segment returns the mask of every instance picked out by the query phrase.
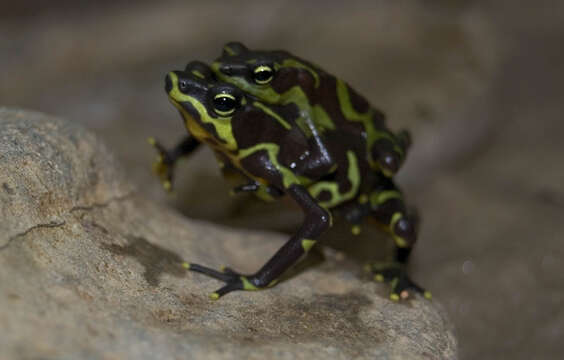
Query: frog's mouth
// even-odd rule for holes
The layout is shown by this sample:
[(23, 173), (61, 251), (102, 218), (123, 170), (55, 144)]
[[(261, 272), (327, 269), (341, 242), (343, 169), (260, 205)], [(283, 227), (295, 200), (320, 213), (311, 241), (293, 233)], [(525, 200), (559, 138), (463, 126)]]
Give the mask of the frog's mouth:
[(165, 78), (165, 90), (171, 103), (180, 111), (187, 124), (194, 123), (201, 118), (201, 114), (197, 110), (194, 104), (197, 100), (191, 96), (181, 92), (179, 88), (179, 72), (174, 71), (167, 74)]
[(179, 88), (179, 75), (177, 71), (172, 71), (167, 74), (165, 78), (165, 86), (164, 88), (171, 102), (176, 105), (181, 103), (185, 101), (188, 96), (182, 93)]
[[(171, 103), (180, 110), (182, 110), (184, 104), (187, 97), (181, 93), (178, 87), (178, 75), (174, 71), (168, 73), (165, 78), (165, 86), (164, 88), (166, 92)], [(193, 118), (193, 114), (189, 114), (192, 116)]]

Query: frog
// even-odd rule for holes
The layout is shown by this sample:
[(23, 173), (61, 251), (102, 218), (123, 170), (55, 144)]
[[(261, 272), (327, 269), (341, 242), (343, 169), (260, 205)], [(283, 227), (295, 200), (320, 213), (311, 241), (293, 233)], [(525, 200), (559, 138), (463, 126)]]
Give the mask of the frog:
[(223, 48), (222, 55), (213, 62), (211, 66), (218, 79), (232, 84), (270, 104), (296, 104), (301, 114), (299, 122), (304, 132), (315, 135), (319, 132), (335, 131), (351, 133), (365, 138), (366, 148), (366, 156), (372, 169), (378, 170), (388, 177), (395, 175), (403, 163), (407, 150), (411, 144), (411, 136), (407, 130), (400, 130), (396, 135), (386, 127), (384, 114), (370, 105), (368, 101), (345, 82), (317, 66), (286, 51), (252, 51), (240, 42), (229, 42)]
[[(185, 263), (186, 268), (222, 281), (224, 285), (209, 296), (214, 300), (236, 290), (259, 290), (271, 287), (278, 283), (282, 275), (308, 253), (317, 242), (320, 236), (332, 227), (334, 213), (343, 214), (350, 223), (357, 224), (365, 217), (372, 216), (392, 234), (398, 249), (394, 261), (388, 264), (373, 264), (370, 269), (377, 281), (386, 281), (391, 284), (390, 298), (396, 301), (409, 296), (409, 292), (420, 293), (429, 298), (431, 294), (407, 277), (405, 263), (415, 241), (415, 221), (408, 215), (400, 192), (393, 183), (391, 176), (396, 169), (390, 167), (385, 170), (367, 151), (379, 156), (379, 150), (371, 151), (376, 142), (368, 144), (367, 137), (354, 121), (346, 120), (350, 128), (327, 125), (326, 120), (307, 115), (307, 109), (293, 101), (281, 102), (269, 102), (241, 85), (229, 81), (217, 75), (218, 68), (198, 61), (192, 61), (181, 71), (169, 72), (165, 79), (165, 89), (172, 104), (178, 109), (189, 135), (170, 151), (154, 139), (150, 141), (159, 154), (155, 168), (168, 189), (172, 187), (174, 165), (179, 158), (189, 155), (203, 143), (212, 149), (224, 174), (236, 174), (245, 181), (233, 189), (233, 193), (250, 192), (262, 200), (271, 201), (287, 195), (300, 207), (304, 214), (302, 225), (262, 267), (252, 274), (242, 274), (228, 267), (217, 269), (194, 263)], [(390, 142), (384, 152), (397, 147), (403, 153), (408, 143), (400, 136), (391, 136), (385, 140)], [(393, 134), (381, 125), (377, 130)], [(300, 99), (302, 106), (308, 99)]]
[[(406, 264), (417, 236), (416, 231), (418, 218), (416, 213), (408, 214), (402, 193), (391, 179), (402, 166), (411, 143), (410, 133), (404, 129), (394, 133), (386, 125), (385, 116), (347, 83), (310, 62), (283, 50), (251, 50), (239, 42), (229, 42), (223, 46), (222, 53), (210, 66), (219, 80), (230, 83), (268, 103), (280, 105), (294, 104), (302, 116), (298, 120), (305, 132), (320, 137), (336, 132), (340, 134), (352, 134), (365, 144), (365, 156), (372, 171), (370, 175), (377, 178), (373, 181), (374, 185), (358, 196), (359, 204), (348, 204), (348, 212), (345, 216), (353, 225), (350, 230), (355, 234), (360, 233), (360, 224), (365, 216), (370, 216), (386, 229), (390, 230), (396, 246), (394, 259), (390, 262), (369, 264), (368, 267), (376, 280), (389, 282), (393, 284), (401, 280)], [(427, 297), (430, 293), (423, 291)], [(364, 206), (369, 203), (368, 209)], [(392, 296), (397, 297), (393, 291)]]

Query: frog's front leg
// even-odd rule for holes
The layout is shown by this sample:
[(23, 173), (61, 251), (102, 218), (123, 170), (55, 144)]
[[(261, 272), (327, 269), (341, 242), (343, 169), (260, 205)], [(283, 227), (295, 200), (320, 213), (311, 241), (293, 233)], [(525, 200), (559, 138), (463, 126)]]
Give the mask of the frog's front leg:
[(183, 139), (172, 149), (168, 150), (159, 142), (152, 137), (148, 139), (148, 142), (156, 149), (158, 154), (156, 162), (153, 165), (153, 171), (158, 175), (162, 182), (165, 190), (170, 191), (172, 190), (172, 186), (174, 174), (174, 168), (177, 160), (182, 157), (190, 154), (199, 146), (200, 142), (192, 136), (188, 135)]
[(375, 219), (379, 223), (391, 234), (395, 245), (395, 252), (393, 261), (389, 262), (376, 262), (369, 265), (369, 269), (374, 275), (374, 279), (378, 281), (384, 281), (390, 284), (392, 288), (390, 298), (393, 300), (406, 299), (409, 295), (409, 290), (423, 294), (426, 298), (430, 298), (431, 294), (418, 285), (409, 278), (407, 274), (407, 261), (417, 237), (416, 228), (416, 221), (415, 217), (408, 214), (401, 193), (390, 180), (382, 177), (379, 182), (383, 185), (374, 190), (369, 196), (366, 205), (370, 207), (371, 214)]
[(282, 274), (308, 252), (315, 243), (317, 238), (331, 225), (331, 214), (317, 203), (307, 190), (289, 170), (278, 166), (276, 171), (272, 171), (277, 167), (271, 166), (277, 163), (276, 159), (277, 151), (272, 150), (267, 154), (261, 150), (247, 158), (251, 162), (247, 165), (253, 175), (267, 180), (275, 186), (282, 188), (301, 207), (305, 214), (304, 222), (297, 232), (276, 252), (272, 258), (255, 273), (251, 275), (244, 275), (229, 269), (220, 271), (196, 264), (189, 264), (189, 269), (212, 277), (225, 282), (225, 286), (211, 294), (211, 298), (216, 299), (232, 291), (239, 290), (259, 290), (274, 285)]

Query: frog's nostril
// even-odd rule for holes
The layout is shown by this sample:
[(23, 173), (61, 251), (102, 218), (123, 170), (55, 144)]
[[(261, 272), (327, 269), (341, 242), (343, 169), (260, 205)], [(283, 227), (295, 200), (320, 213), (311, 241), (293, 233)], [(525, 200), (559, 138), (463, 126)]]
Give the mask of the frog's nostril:
[(172, 82), (171, 78), (169, 74), (167, 74), (165, 78), (165, 90), (168, 94), (172, 89)]

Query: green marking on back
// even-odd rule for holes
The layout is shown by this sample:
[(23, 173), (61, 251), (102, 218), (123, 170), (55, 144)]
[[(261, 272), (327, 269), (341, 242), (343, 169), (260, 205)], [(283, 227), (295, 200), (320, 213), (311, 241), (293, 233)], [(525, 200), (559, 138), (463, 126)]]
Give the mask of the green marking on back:
[(287, 122), (279, 115), (273, 111), (271, 109), (260, 103), (255, 101), (252, 105), (258, 108), (278, 121), (284, 128), (288, 130), (291, 129), (291, 125)]
[(281, 67), (289, 67), (303, 69), (307, 71), (311, 74), (314, 79), (314, 84), (315, 88), (318, 88), (320, 83), (319, 74), (314, 69), (307, 65), (295, 59), (289, 58), (290, 59), (286, 59), (282, 62)]
[(351, 183), (351, 188), (345, 193), (339, 193), (339, 184), (333, 181), (321, 181), (314, 184), (308, 188), (309, 193), (315, 198), (323, 191), (328, 191), (331, 195), (331, 199), (319, 202), (320, 205), (326, 208), (331, 208), (345, 201), (352, 199), (356, 194), (360, 185), (360, 172), (358, 166), (358, 161), (356, 155), (352, 150), (347, 150), (348, 167), (348, 171), (347, 175), (348, 179)]
[(375, 128), (373, 119), (374, 113), (373, 109), (371, 107), (366, 113), (361, 113), (356, 111), (353, 106), (350, 97), (348, 85), (343, 81), (337, 78), (336, 85), (337, 95), (340, 107), (345, 118), (350, 121), (359, 122), (363, 123), (367, 136), (367, 157), (372, 167), (378, 166), (376, 160), (372, 158), (372, 154), (371, 150), (374, 143), (380, 139), (384, 138), (390, 140), (395, 145), (396, 141), (392, 135), (386, 131), (379, 130)]
[(372, 109), (370, 109), (364, 113), (360, 113), (355, 110), (350, 99), (350, 96), (347, 84), (340, 79), (336, 79), (337, 95), (339, 102), (341, 110), (346, 119), (352, 121), (359, 121), (365, 123), (371, 121), (373, 113)]
[(243, 159), (244, 158), (258, 151), (264, 150), (268, 152), (269, 159), (280, 173), (282, 174), (283, 186), (287, 188), (294, 184), (300, 184), (300, 182), (296, 176), (291, 170), (284, 166), (280, 164), (277, 157), (279, 152), (279, 145), (272, 143), (261, 143), (246, 149), (239, 150), (239, 158)]
[(316, 105), (312, 108), (314, 119), (314, 123), (322, 133), (325, 129), (334, 130), (337, 128), (336, 127), (333, 121), (321, 105)]

